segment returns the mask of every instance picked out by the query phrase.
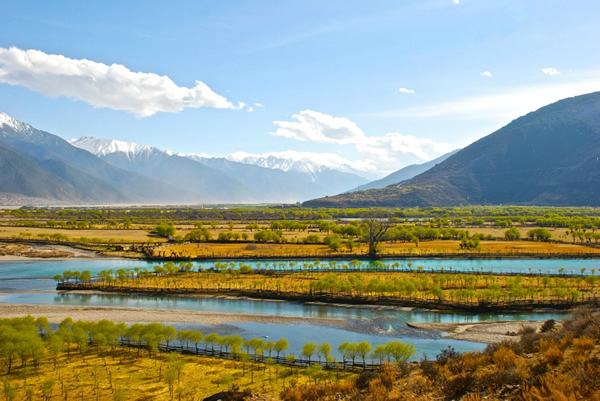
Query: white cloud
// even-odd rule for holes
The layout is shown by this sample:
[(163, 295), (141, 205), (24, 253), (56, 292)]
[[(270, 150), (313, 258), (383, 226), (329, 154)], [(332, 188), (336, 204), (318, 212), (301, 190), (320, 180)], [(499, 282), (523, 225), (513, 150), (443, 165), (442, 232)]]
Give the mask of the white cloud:
[(455, 119), (480, 120), (508, 120), (516, 118), (549, 104), (565, 98), (593, 92), (600, 91), (600, 77), (596, 74), (595, 78), (588, 79), (584, 81), (550, 85), (546, 84), (533, 86), (508, 88), (504, 91), (488, 95), (459, 98), (448, 102), (432, 103), (428, 105), (366, 114), (366, 116), (375, 117), (416, 118), (447, 117)]
[(544, 74), (551, 75), (558, 75), (559, 73), (559, 71), (557, 69), (553, 68), (543, 68), (542, 71)]
[(72, 59), (59, 55), (50, 55), (38, 50), (22, 50), (11, 46), (10, 49), (0, 48), (0, 82), (23, 86), (49, 97), (63, 96), (84, 101), (95, 107), (129, 111), (139, 117), (147, 117), (159, 112), (177, 112), (187, 108), (209, 107), (227, 109), (243, 108), (243, 103), (235, 106), (224, 97), (214, 92), (203, 82), (197, 81), (193, 88), (179, 87), (168, 77), (152, 73), (134, 72), (119, 64), (108, 65), (84, 59)]
[(459, 4), (460, 0), (453, 0), (454, 5), (455, 4)]
[(378, 169), (383, 170), (393, 171), (402, 165), (417, 164), (425, 162), (456, 149), (456, 147), (447, 143), (438, 142), (425, 138), (420, 138), (410, 135), (405, 135), (398, 133), (391, 133), (381, 137), (368, 137), (356, 144), (356, 148), (366, 159), (371, 160), (377, 165)]
[(414, 90), (406, 88), (399, 88), (398, 91), (399, 93), (414, 94), (415, 92)]
[(448, 143), (436, 142), (430, 139), (422, 139), (409, 135), (405, 135), (398, 133), (392, 133), (382, 136), (366, 136), (358, 126), (348, 119), (336, 117), (310, 110), (306, 110), (292, 116), (299, 121), (295, 122), (275, 121), (280, 127), (274, 135), (305, 141), (323, 143), (352, 144), (364, 159), (365, 166), (380, 172), (389, 172), (394, 171), (409, 164), (426, 162), (456, 148)]
[(280, 126), (272, 135), (295, 139), (302, 141), (324, 143), (332, 143), (345, 144), (354, 143), (364, 137), (364, 133), (353, 122), (346, 118), (340, 117), (336, 117), (310, 110), (305, 110), (291, 116), (299, 121), (275, 121), (274, 124)]
[(260, 103), (254, 103), (254, 106), (260, 108), (265, 108), (263, 107), (265, 106)]
[(480, 74), (480, 75), (488, 77), (492, 77), (492, 73), (490, 71), (486, 71), (481, 73)]
[(248, 113), (249, 112), (253, 112), (254, 110), (254, 108), (250, 106), (250, 107), (247, 108)]

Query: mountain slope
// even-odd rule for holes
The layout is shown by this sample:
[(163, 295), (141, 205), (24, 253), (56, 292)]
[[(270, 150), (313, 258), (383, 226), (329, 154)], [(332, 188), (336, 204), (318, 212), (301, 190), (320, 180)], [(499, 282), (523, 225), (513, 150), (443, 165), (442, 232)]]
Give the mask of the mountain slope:
[(61, 201), (77, 201), (81, 202), (88, 200), (75, 188), (72, 185), (39, 166), (34, 162), (13, 151), (0, 142), (0, 191), (4, 193), (23, 195), (30, 197), (42, 198)]
[(400, 185), (394, 185), (381, 189), (359, 192), (304, 202), (306, 206), (328, 206), (332, 207), (353, 206), (386, 206), (403, 207), (426, 206), (448, 206), (464, 204), (525, 204), (567, 206), (600, 205), (600, 92), (562, 100), (521, 117), (504, 127), (472, 144), (426, 172)]
[(403, 182), (421, 174), (447, 159), (449, 157), (458, 152), (460, 150), (455, 150), (423, 164), (416, 164), (407, 166), (397, 171), (392, 173), (385, 177), (360, 186), (348, 192), (363, 191), (373, 189), (383, 188), (387, 186)]

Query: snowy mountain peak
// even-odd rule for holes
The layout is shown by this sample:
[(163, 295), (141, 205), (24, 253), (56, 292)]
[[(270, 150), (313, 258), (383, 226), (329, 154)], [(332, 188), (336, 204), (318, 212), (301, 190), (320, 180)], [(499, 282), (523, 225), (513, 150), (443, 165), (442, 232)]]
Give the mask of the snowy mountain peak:
[(72, 145), (87, 151), (98, 156), (105, 156), (112, 153), (120, 152), (124, 153), (129, 157), (133, 157), (141, 155), (145, 155), (156, 152), (164, 153), (157, 148), (146, 145), (140, 145), (135, 143), (127, 142), (111, 139), (101, 139), (90, 136), (80, 138), (69, 141)]
[(33, 127), (28, 124), (21, 121), (10, 116), (3, 112), (0, 112), (0, 127), (7, 127), (17, 132), (24, 133), (28, 133), (32, 131)]
[(322, 153), (318, 154), (309, 152), (305, 152), (287, 151), (288, 152), (278, 152), (267, 154), (259, 155), (242, 152), (233, 153), (227, 157), (230, 160), (272, 169), (279, 169), (285, 171), (296, 171), (308, 175), (314, 180), (321, 173), (327, 170), (335, 170), (360, 176), (372, 178), (373, 174), (368, 171), (351, 166), (349, 162), (337, 155), (329, 153)]

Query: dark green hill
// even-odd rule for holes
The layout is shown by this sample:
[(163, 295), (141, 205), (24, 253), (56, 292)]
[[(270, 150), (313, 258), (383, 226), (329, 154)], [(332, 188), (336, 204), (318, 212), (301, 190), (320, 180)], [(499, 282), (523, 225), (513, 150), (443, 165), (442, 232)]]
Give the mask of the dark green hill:
[(426, 172), (404, 183), (380, 189), (352, 193), (308, 201), (303, 204), (310, 207), (354, 207), (377, 206), (407, 207), (424, 206), (451, 206), (463, 204), (517, 204), (571, 206), (600, 205), (600, 92), (562, 100), (519, 118), (504, 127), (472, 144)]

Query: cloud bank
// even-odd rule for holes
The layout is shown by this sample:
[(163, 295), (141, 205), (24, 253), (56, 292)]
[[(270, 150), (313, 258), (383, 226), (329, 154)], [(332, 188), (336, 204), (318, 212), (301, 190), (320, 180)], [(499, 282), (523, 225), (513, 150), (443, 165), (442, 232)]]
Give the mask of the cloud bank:
[[(383, 136), (366, 136), (362, 130), (353, 122), (346, 118), (337, 117), (310, 110), (305, 110), (291, 116), (298, 121), (274, 121), (279, 128), (270, 134), (298, 140), (321, 143), (348, 144), (354, 145), (356, 149), (363, 157), (359, 169), (367, 171), (391, 172), (410, 164), (423, 163), (455, 149), (454, 145), (397, 133), (390, 133)], [(359, 165), (355, 162), (347, 162), (350, 164)]]
[(280, 127), (272, 135), (295, 139), (302, 141), (322, 143), (328, 143), (347, 144), (354, 143), (364, 137), (364, 134), (356, 124), (346, 118), (335, 117), (311, 110), (305, 110), (291, 116), (299, 121), (277, 121), (273, 122)]
[(177, 112), (187, 108), (210, 107), (224, 109), (242, 108), (243, 104), (235, 106), (224, 97), (216, 93), (201, 81), (196, 81), (196, 85), (192, 88), (178, 86), (168, 77), (152, 73), (134, 72), (122, 65), (116, 64), (108, 65), (84, 59), (72, 59), (59, 55), (50, 55), (38, 50), (23, 50), (12, 47), (8, 49), (0, 47), (0, 82), (15, 85), (23, 86), (52, 98), (63, 96), (83, 101), (95, 107), (127, 111), (139, 117), (147, 117), (159, 112)]

